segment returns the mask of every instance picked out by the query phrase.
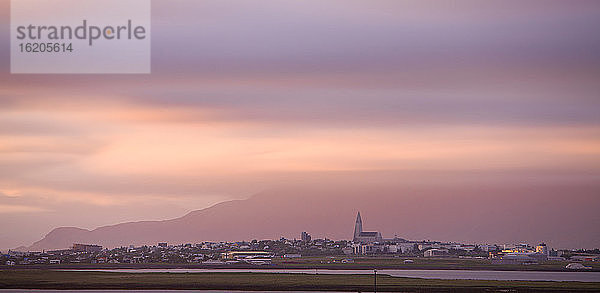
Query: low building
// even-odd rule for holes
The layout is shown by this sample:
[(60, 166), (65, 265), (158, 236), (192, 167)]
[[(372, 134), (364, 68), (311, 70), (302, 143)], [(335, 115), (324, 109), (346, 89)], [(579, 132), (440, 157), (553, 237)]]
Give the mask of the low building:
[(406, 243), (398, 243), (395, 245), (399, 246), (400, 249), (402, 253), (409, 253), (413, 251), (414, 251), (415, 245), (416, 244), (408, 242)]
[(524, 253), (516, 252), (514, 253), (509, 253), (502, 256), (496, 263), (505, 264), (533, 264), (538, 263), (538, 259), (531, 257), (532, 253)]
[(519, 243), (521, 244), (513, 245), (504, 245), (504, 250), (503, 248), (502, 253), (508, 254), (513, 253), (528, 253), (535, 252), (534, 248), (525, 243)]
[(571, 260), (580, 261), (600, 261), (600, 256), (596, 255), (577, 255), (569, 257)]
[(385, 246), (372, 243), (365, 244), (359, 243), (354, 243), (353, 245), (352, 243), (353, 254), (358, 255), (372, 254), (384, 252), (384, 248)]
[(386, 245), (384, 250), (388, 253), (396, 253), (401, 252), (401, 248), (397, 245), (393, 244), (394, 245)]
[(273, 261), (269, 258), (251, 258), (249, 259), (245, 259), (244, 261), (249, 264), (256, 265), (270, 265), (272, 262)]
[(586, 266), (580, 263), (571, 263), (567, 265), (566, 266), (565, 268), (573, 270), (584, 270), (582, 269), (588, 270), (592, 269), (592, 267)]
[(495, 251), (499, 249), (498, 248), (496, 245), (483, 244), (478, 245), (479, 249), (485, 252)]
[(433, 248), (435, 249), (430, 249), (424, 252), (424, 257), (440, 257), (447, 256), (449, 253), (450, 252), (446, 249), (437, 249)]
[(207, 265), (225, 265), (226, 263), (227, 262), (216, 260), (206, 260), (208, 261), (203, 261), (202, 264)]
[(236, 259), (255, 258), (263, 258), (272, 257), (272, 253), (271, 252), (263, 251), (229, 251), (231, 252), (226, 252), (221, 254), (222, 258), (231, 260), (232, 259)]
[(76, 252), (98, 252), (102, 250), (102, 246), (93, 244), (80, 244), (76, 243), (72, 245), (72, 250)]
[(349, 255), (354, 254), (354, 250), (352, 246), (347, 246), (349, 247), (344, 247), (342, 250), (342, 251), (345, 255)]
[(536, 253), (539, 253), (545, 255), (546, 257), (550, 254), (549, 253), (548, 249), (545, 243), (542, 243), (536, 246)]

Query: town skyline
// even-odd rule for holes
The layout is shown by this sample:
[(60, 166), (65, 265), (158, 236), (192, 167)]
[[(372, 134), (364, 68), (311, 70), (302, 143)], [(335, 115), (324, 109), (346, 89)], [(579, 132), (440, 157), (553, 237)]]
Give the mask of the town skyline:
[[(260, 239), (233, 241), (204, 241), (192, 243), (176, 243), (162, 242), (140, 245), (123, 244), (117, 247), (103, 247), (103, 245), (75, 242), (70, 246), (59, 249), (25, 250), (10, 250), (0, 256), (0, 265), (12, 266), (19, 265), (77, 265), (86, 264), (90, 265), (117, 264), (193, 264), (209, 266), (250, 265), (273, 265), (274, 258), (285, 259), (296, 259), (322, 257), (328, 258), (330, 264), (332, 258), (347, 257), (338, 261), (342, 264), (354, 264), (354, 257), (403, 257), (405, 266), (415, 263), (410, 257), (438, 258), (449, 259), (455, 258), (472, 259), (479, 261), (490, 260), (492, 265), (535, 265), (546, 262), (587, 261), (600, 261), (600, 248), (590, 249), (558, 249), (550, 247), (543, 242), (533, 245), (527, 243), (501, 244), (480, 244), (427, 240), (409, 240), (398, 237), (384, 238), (378, 231), (364, 232), (361, 214), (358, 210), (351, 240), (333, 240), (326, 237), (313, 239), (310, 233), (303, 231), (298, 238)], [(583, 265), (568, 264), (566, 269), (584, 269)], [(283, 260), (279, 265), (287, 263)]]
[[(546, 225), (538, 230), (550, 233), (551, 237), (546, 237), (534, 230), (521, 234), (529, 237), (506, 239), (482, 236), (472, 232), (463, 238), (455, 235), (465, 235), (463, 229), (437, 224), (427, 226), (428, 229), (435, 228), (446, 231), (446, 235), (457, 234), (450, 237), (436, 236), (435, 233), (426, 233), (415, 236), (415, 231), (422, 232), (426, 226), (413, 225), (410, 230), (403, 231), (402, 225), (386, 225), (385, 223), (394, 222), (393, 212), (408, 210), (412, 212), (405, 220), (416, 222), (414, 216), (420, 213), (413, 208), (427, 202), (419, 198), (420, 192), (415, 193), (404, 209), (393, 208), (387, 210), (391, 214), (380, 214), (377, 207), (368, 207), (367, 212), (371, 219), (363, 231), (359, 207), (351, 204), (347, 207), (341, 206), (334, 197), (320, 205), (325, 210), (337, 204), (338, 213), (355, 216), (354, 237), (347, 237), (351, 231), (345, 220), (349, 217), (338, 217), (336, 221), (329, 221), (330, 227), (319, 222), (327, 217), (313, 217), (320, 213), (316, 209), (307, 214), (301, 211), (310, 209), (316, 198), (324, 198), (319, 192), (312, 197), (306, 197), (306, 192), (316, 192), (317, 189), (295, 191), (303, 197), (295, 199), (296, 212), (290, 212), (288, 208), (290, 203), (282, 199), (279, 192), (265, 193), (261, 194), (254, 199), (221, 203), (214, 206), (214, 211), (210, 208), (189, 213), (183, 217), (165, 221), (154, 221), (122, 223), (87, 230), (71, 227), (53, 229), (46, 237), (30, 246), (26, 244), (20, 248), (31, 248), (35, 250), (52, 249), (61, 249), (71, 245), (73, 240), (82, 239), (78, 242), (92, 242), (109, 247), (117, 247), (125, 245), (145, 245), (163, 241), (181, 243), (200, 241), (247, 241), (253, 239), (277, 239), (281, 237), (292, 237), (305, 230), (312, 231), (313, 236), (338, 240), (357, 240), (357, 235), (366, 230), (383, 228), (383, 232), (366, 232), (374, 235), (365, 235), (369, 241), (399, 238), (420, 241), (436, 241), (479, 244), (535, 243), (544, 242), (561, 249), (593, 249), (600, 246), (592, 242), (585, 246), (561, 244), (562, 235), (556, 232), (556, 227)], [(343, 191), (344, 198), (352, 202), (370, 192), (364, 189), (358, 190), (354, 187), (352, 193), (348, 190)], [(244, 209), (243, 222), (231, 221), (230, 214), (239, 213)], [(283, 213), (277, 214), (268, 213), (269, 207), (276, 207), (282, 209)], [(273, 228), (265, 222), (283, 222), (283, 224)], [(449, 207), (458, 203), (438, 202), (440, 206)], [(392, 194), (387, 197), (386, 205), (396, 196)], [(446, 216), (455, 217), (463, 213), (451, 213)], [(481, 192), (483, 187), (478, 183), (476, 191)], [(581, 239), (572, 239), (572, 243), (581, 243)], [(140, 234), (136, 230), (150, 231), (146, 234)], [(523, 205), (522, 209), (527, 210), (531, 206)], [(521, 223), (522, 219), (516, 218), (516, 223)], [(496, 231), (492, 231), (487, 235), (495, 235)], [(266, 210), (255, 209), (258, 205)], [(465, 218), (467, 224), (472, 218)], [(360, 231), (356, 230), (360, 221)], [(567, 223), (565, 227), (570, 228), (571, 224)], [(552, 209), (548, 215), (554, 215)], [(180, 225), (187, 222), (192, 225)], [(209, 223), (221, 223), (216, 226)]]

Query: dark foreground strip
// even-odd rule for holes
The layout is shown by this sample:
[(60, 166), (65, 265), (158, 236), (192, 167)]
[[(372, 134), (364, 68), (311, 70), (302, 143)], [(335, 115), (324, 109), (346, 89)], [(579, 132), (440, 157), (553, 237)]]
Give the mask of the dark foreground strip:
[[(86, 272), (35, 270), (5, 270), (0, 272), (0, 289), (70, 289), (74, 290), (93, 289), (166, 289), (216, 290), (287, 291), (330, 291), (373, 292), (374, 281), (372, 275), (328, 275), (265, 273), (127, 273), (103, 272)], [(384, 292), (523, 292), (600, 292), (600, 283), (586, 282), (509, 281), (469, 280), (441, 280), (391, 277), (386, 275), (377, 275), (377, 292)]]

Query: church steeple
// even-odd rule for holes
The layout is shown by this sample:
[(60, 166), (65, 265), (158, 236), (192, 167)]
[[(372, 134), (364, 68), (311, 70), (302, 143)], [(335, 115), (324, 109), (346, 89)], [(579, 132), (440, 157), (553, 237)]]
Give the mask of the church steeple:
[(363, 230), (362, 229), (362, 221), (360, 213), (360, 210), (357, 215), (354, 231), (354, 237), (353, 241), (356, 241), (360, 234)]

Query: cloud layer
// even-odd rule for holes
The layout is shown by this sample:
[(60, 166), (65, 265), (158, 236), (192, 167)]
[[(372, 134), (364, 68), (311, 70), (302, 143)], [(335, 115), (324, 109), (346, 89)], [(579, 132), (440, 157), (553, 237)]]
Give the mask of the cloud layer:
[[(600, 164), (600, 34), (599, 2), (555, 1), (493, 2), (465, 1), (444, 4), (419, 1), (257, 1), (153, 1), (152, 75), (8, 75), (9, 0), (2, 0), (0, 6), (0, 58), (0, 220), (0, 249), (31, 243), (55, 226), (81, 226), (87, 228), (129, 220), (169, 218), (228, 199), (239, 198), (292, 181), (315, 185), (314, 179), (329, 174), (331, 188), (344, 184), (340, 174), (370, 172), (415, 172), (429, 177), (440, 172), (461, 174), (458, 178), (489, 178), (502, 182), (503, 177), (488, 174), (515, 173), (533, 180), (578, 180), (584, 184), (598, 179)], [(520, 241), (507, 234), (505, 241)]]

